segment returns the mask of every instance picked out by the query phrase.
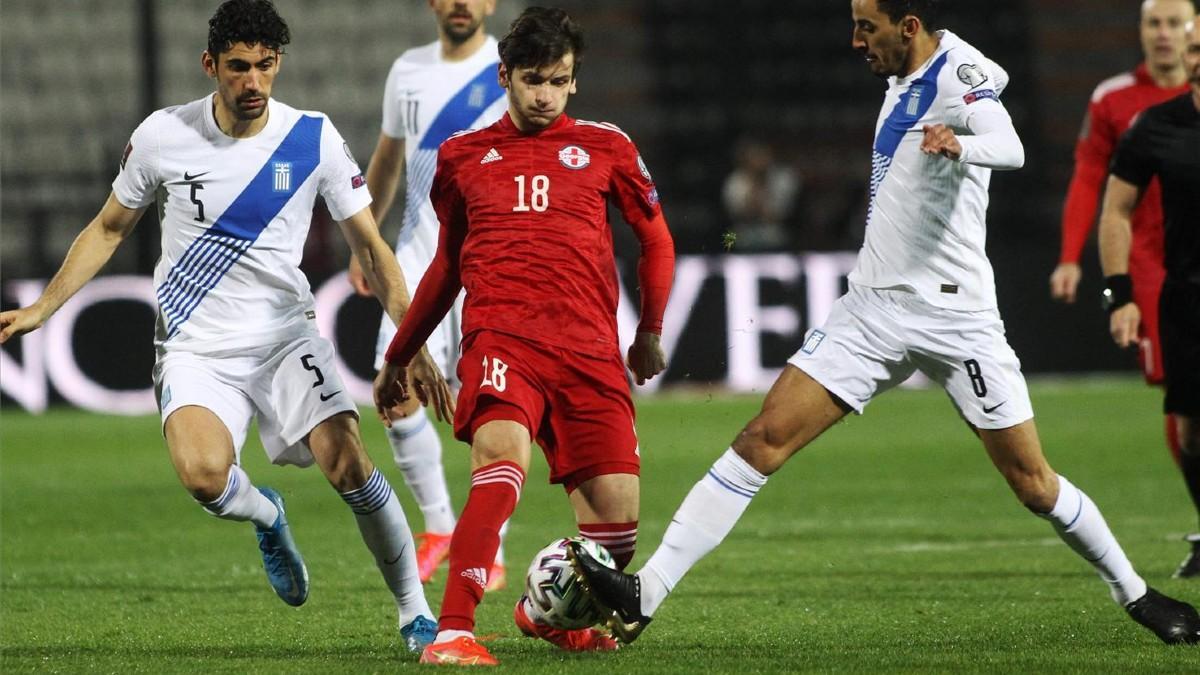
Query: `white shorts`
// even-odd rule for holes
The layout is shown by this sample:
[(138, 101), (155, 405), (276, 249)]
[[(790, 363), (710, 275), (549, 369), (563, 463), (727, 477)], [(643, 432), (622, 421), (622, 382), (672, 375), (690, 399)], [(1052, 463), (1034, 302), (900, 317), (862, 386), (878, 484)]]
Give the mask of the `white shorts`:
[(160, 356), (154, 367), (154, 380), (163, 426), (174, 411), (185, 406), (198, 406), (210, 410), (221, 420), (230, 432), (238, 462), (251, 420), (257, 416), (260, 437), (270, 461), (276, 464), (312, 465), (314, 458), (303, 440), (318, 424), (343, 411), (358, 415), (356, 404), (346, 392), (335, 365), (333, 347), (326, 339), (314, 334), (270, 346), (214, 356), (180, 351), (168, 352)]
[[(460, 292), (453, 306), (429, 337), (425, 345), (453, 391), (458, 391), (460, 384), (457, 379), (457, 366), (461, 340), (461, 323), (464, 294)], [(430, 262), (429, 258), (421, 252), (414, 241), (397, 251), (397, 259), (405, 276), (406, 285), (411, 295), (415, 295), (417, 287)], [(385, 354), (396, 331), (389, 316), (384, 312), (377, 340), (375, 365), (376, 371), (382, 367)]]
[(849, 292), (836, 301), (824, 326), (809, 332), (801, 348), (787, 361), (802, 370), (860, 414), (873, 397), (901, 383), (918, 370), (944, 387), (962, 416), (978, 429), (1005, 429), (1033, 418), (1032, 407), (1018, 359), (1006, 340), (1003, 324), (997, 310), (967, 312), (934, 307), (908, 291), (876, 289), (851, 284)]

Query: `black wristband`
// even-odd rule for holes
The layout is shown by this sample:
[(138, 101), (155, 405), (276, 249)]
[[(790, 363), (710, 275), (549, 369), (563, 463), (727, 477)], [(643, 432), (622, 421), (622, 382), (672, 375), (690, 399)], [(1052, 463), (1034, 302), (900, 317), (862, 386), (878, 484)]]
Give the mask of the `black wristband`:
[(1129, 274), (1118, 274), (1105, 277), (1105, 283), (1106, 287), (1102, 294), (1102, 308), (1110, 314), (1115, 310), (1133, 301), (1132, 292), (1132, 281)]

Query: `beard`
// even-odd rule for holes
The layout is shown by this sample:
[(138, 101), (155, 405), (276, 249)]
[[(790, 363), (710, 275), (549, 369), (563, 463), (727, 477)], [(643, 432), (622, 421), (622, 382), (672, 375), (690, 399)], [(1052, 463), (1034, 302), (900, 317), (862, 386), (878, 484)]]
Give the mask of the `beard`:
[[(244, 96), (234, 101), (234, 104), (229, 106), (238, 120), (243, 121), (251, 121), (260, 118), (267, 110), (267, 97), (260, 93), (255, 95)], [(247, 108), (243, 107), (244, 102), (252, 99), (259, 99), (263, 100), (263, 105), (255, 108)]]
[(462, 44), (472, 37), (482, 26), (482, 19), (473, 19), (463, 27), (455, 24), (448, 18), (442, 25), (444, 33), (450, 41), (456, 44)]

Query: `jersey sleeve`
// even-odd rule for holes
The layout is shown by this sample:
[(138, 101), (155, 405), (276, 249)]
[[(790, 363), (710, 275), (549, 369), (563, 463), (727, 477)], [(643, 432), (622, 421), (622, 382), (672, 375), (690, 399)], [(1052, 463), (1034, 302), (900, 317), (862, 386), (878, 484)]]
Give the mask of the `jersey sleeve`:
[(1080, 134), (1075, 146), (1074, 167), (1063, 208), (1060, 262), (1077, 263), (1095, 222), (1109, 163), (1117, 140), (1116, 129), (1102, 99), (1092, 99), (1089, 103)]
[(946, 124), (957, 129), (972, 129), (972, 117), (982, 114), (989, 116), (1001, 115), (1008, 117), (1007, 111), (1000, 101), (1000, 95), (1008, 83), (1008, 75), (1002, 68), (985, 58), (979, 57), (975, 63), (971, 58), (957, 63), (951, 61), (939, 79), (938, 85), (946, 107)]
[(661, 334), (663, 318), (673, 280), (674, 264), (674, 243), (661, 210), (657, 190), (649, 171), (633, 143), (621, 135), (617, 143), (610, 189), (625, 219), (631, 226), (641, 245), (641, 253), (638, 264), (639, 291), (641, 296), (638, 332)]
[(402, 73), (401, 62), (398, 58), (390, 70), (385, 85), (382, 106), (382, 115), (381, 132), (392, 138), (401, 139), (405, 137), (402, 103), (400, 99), (400, 93), (402, 89)]
[(143, 208), (154, 201), (157, 188), (161, 184), (160, 169), (160, 150), (155, 116), (153, 115), (142, 122), (133, 133), (123, 152), (119, 172), (112, 185), (113, 192), (117, 200), (124, 206), (131, 209)]
[(343, 221), (371, 204), (371, 197), (367, 188), (365, 179), (347, 144), (328, 118), (324, 122), (321, 140), (321, 183), (319, 187), (319, 193), (325, 200), (331, 216), (337, 221)]
[(618, 134), (615, 143), (612, 172), (610, 180), (610, 193), (627, 222), (632, 223), (653, 219), (660, 214), (659, 196), (649, 170), (632, 142), (623, 134)]
[(1149, 128), (1153, 122), (1151, 115), (1142, 114), (1119, 141), (1111, 163), (1110, 172), (1119, 178), (1139, 187), (1146, 187), (1158, 171), (1158, 161), (1150, 149), (1152, 145), (1148, 142)]

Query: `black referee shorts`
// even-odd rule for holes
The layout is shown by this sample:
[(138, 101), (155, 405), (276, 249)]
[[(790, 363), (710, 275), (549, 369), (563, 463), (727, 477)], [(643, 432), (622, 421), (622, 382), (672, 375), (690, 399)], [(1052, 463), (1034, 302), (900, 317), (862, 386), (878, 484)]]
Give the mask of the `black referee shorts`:
[(1164, 404), (1164, 412), (1200, 418), (1200, 283), (1172, 281), (1168, 279), (1164, 284), (1160, 299), (1160, 334), (1164, 365), (1166, 394)]

